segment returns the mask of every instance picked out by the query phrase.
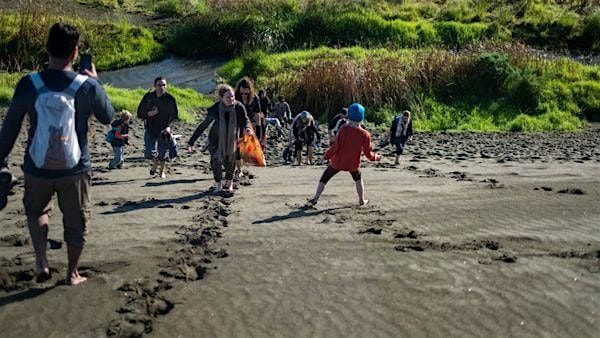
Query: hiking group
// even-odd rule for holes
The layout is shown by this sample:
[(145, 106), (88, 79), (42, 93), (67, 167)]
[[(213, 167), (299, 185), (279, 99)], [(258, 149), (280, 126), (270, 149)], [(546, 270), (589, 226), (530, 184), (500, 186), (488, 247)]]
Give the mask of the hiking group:
[[(124, 109), (115, 120), (115, 111), (98, 77), (94, 65), (75, 73), (73, 66), (79, 55), (80, 33), (74, 26), (57, 22), (50, 28), (46, 45), (49, 61), (46, 69), (23, 76), (18, 83), (0, 131), (0, 178), (8, 183), (0, 185), (0, 197), (6, 198), (7, 190), (14, 186), (14, 179), (8, 169), (8, 157), (20, 132), (24, 118), (28, 116), (29, 123), (27, 145), (22, 166), (24, 177), (24, 205), (28, 227), (36, 258), (36, 282), (44, 282), (52, 277), (46, 254), (53, 194), (57, 195), (59, 207), (63, 214), (63, 237), (67, 245), (68, 267), (65, 278), (66, 285), (77, 285), (87, 280), (79, 274), (78, 265), (86, 240), (91, 214), (90, 194), (92, 169), (88, 145), (89, 120), (93, 114), (99, 122), (111, 126), (105, 140), (112, 146), (114, 156), (107, 166), (111, 169), (121, 169), (125, 160), (125, 148), (129, 143), (132, 114)], [(253, 80), (244, 76), (234, 87), (224, 84), (217, 87), (218, 100), (208, 108), (205, 118), (197, 127), (187, 142), (188, 151), (194, 151), (194, 144), (207, 128), (211, 126), (204, 149), (209, 151), (215, 193), (231, 195), (235, 188), (234, 181), (242, 176), (242, 160), (251, 161), (246, 149), (256, 149), (261, 155), (265, 148), (269, 127), (275, 128), (275, 139), (282, 139), (286, 136), (285, 128), (289, 129), (285, 153), (286, 161), (301, 165), (304, 147), (307, 155), (306, 164), (314, 164), (313, 151), (321, 142), (318, 126), (312, 114), (305, 110), (292, 117), (292, 110), (283, 96), (279, 96), (276, 103), (272, 104), (264, 90), (255, 94)], [(340, 171), (348, 171), (355, 182), (359, 205), (367, 204), (360, 168), (360, 158), (363, 153), (370, 161), (379, 161), (383, 156), (372, 151), (370, 133), (362, 127), (366, 109), (358, 103), (354, 103), (333, 118), (328, 125), (330, 146), (323, 157), (328, 164), (318, 183), (315, 195), (307, 201), (312, 205), (316, 204), (328, 181)], [(167, 90), (167, 80), (160, 76), (153, 81), (154, 88), (142, 97), (136, 116), (144, 121), (144, 156), (150, 163), (150, 175), (165, 178), (167, 163), (177, 156), (176, 140), (180, 135), (173, 135), (171, 123), (179, 118), (176, 100)], [(390, 143), (396, 147), (396, 163), (413, 131), (409, 111), (393, 119), (390, 134)], [(256, 147), (240, 147), (241, 140), (255, 140)]]

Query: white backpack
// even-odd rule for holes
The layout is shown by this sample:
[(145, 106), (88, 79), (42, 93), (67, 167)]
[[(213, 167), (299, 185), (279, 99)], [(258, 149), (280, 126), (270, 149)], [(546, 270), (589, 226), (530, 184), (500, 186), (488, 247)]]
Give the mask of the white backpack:
[(37, 113), (37, 126), (28, 152), (36, 167), (41, 169), (60, 170), (71, 169), (79, 163), (81, 153), (75, 128), (75, 94), (88, 77), (84, 75), (78, 74), (68, 88), (61, 92), (53, 92), (46, 86), (38, 73), (31, 73), (30, 78), (38, 94), (34, 106)]

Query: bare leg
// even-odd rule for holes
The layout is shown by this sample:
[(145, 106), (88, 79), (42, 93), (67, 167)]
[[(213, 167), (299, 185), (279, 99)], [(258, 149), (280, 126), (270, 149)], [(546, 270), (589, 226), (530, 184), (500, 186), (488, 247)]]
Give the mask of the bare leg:
[(47, 241), (49, 218), (48, 214), (44, 213), (44, 214), (34, 219), (28, 218), (28, 225), (36, 257), (36, 274), (37, 272), (36, 282), (41, 283), (51, 278), (51, 276), (47, 259)]
[(81, 255), (83, 248), (70, 245), (67, 245), (68, 257), (68, 269), (67, 273), (66, 282), (69, 285), (76, 285), (84, 282), (88, 279), (80, 275), (77, 268), (78, 266), (79, 259)]
[(150, 171), (150, 175), (154, 175), (156, 172), (158, 165), (158, 161), (154, 158), (150, 160), (151, 167)]
[(166, 178), (165, 168), (166, 164), (166, 161), (160, 161), (159, 163), (159, 167), (160, 177), (162, 178)]
[(313, 205), (317, 204), (318, 200), (320, 197), (320, 196), (324, 190), (325, 186), (325, 184), (321, 182), (319, 182), (317, 186), (316, 192), (314, 197), (308, 200), (309, 203)]
[(242, 167), (243, 164), (241, 159), (235, 161), (235, 168), (239, 179), (243, 176)]
[(356, 189), (359, 199), (359, 205), (362, 206), (367, 204), (368, 202), (368, 200), (364, 199), (364, 185), (362, 179), (355, 181)]
[(308, 146), (307, 153), (307, 164), (311, 165), (312, 163), (313, 165), (313, 150), (314, 150), (313, 146)]

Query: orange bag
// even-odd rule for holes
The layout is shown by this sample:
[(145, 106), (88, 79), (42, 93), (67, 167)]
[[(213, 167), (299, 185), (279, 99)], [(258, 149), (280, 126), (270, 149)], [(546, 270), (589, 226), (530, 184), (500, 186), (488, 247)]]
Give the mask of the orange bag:
[(266, 162), (264, 154), (260, 143), (255, 134), (253, 133), (250, 135), (243, 133), (242, 137), (238, 141), (238, 147), (241, 156), (243, 160), (251, 164), (261, 167), (266, 166)]

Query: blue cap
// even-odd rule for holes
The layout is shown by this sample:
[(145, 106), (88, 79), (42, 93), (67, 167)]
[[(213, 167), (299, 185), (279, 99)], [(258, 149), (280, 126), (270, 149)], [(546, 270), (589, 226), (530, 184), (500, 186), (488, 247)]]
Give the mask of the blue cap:
[(365, 119), (364, 118), (365, 114), (365, 109), (361, 104), (357, 103), (353, 103), (348, 109), (348, 117), (351, 121), (360, 122)]

